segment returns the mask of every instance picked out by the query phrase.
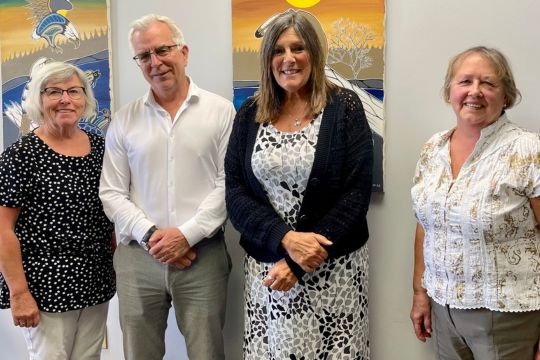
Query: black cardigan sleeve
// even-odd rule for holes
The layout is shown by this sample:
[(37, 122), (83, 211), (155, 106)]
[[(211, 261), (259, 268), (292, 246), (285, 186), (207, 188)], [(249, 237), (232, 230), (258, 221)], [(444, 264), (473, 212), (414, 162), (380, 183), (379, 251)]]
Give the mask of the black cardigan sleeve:
[[(370, 201), (372, 181), (373, 147), (371, 132), (364, 113), (361, 101), (355, 93), (348, 90), (342, 89), (333, 95), (331, 103), (325, 108), (323, 116), (328, 118), (320, 135), (316, 153), (316, 158), (299, 216), (296, 230), (319, 233), (334, 243), (327, 249), (331, 255), (338, 256), (358, 248), (367, 240), (367, 224), (365, 218)], [(248, 254), (260, 261), (275, 262), (284, 257), (296, 277), (300, 280), (305, 273), (285, 252), (281, 245), (281, 241), (287, 232), (292, 230), (272, 207), (251, 169), (251, 156), (258, 126), (255, 122), (256, 105), (253, 100), (248, 100), (239, 110), (236, 116), (225, 161), (226, 185), (226, 202), (231, 222), (241, 234), (241, 244)], [(304, 224), (303, 218), (309, 219)], [(312, 185), (318, 182), (318, 186)]]
[(248, 136), (251, 131), (257, 132), (258, 126), (255, 122), (256, 105), (253, 99), (248, 99), (244, 105), (240, 108), (235, 118), (225, 159), (226, 189), (226, 205), (232, 225), (242, 234), (241, 244), (248, 254), (260, 261), (274, 262), (284, 257), (285, 252), (281, 245), (282, 240), (286, 233), (292, 230), (281, 218), (267, 199), (262, 188), (252, 172), (251, 165), (251, 155), (255, 136)]
[[(339, 171), (330, 172), (328, 182), (332, 184), (339, 184), (339, 191), (319, 220), (314, 224), (313, 231), (327, 237), (334, 244), (328, 249), (358, 248), (344, 242), (359, 241), (366, 241), (368, 235), (366, 217), (371, 195), (372, 185), (373, 149), (372, 134), (363, 109), (362, 103), (358, 96), (351, 91), (342, 89), (336, 99), (336, 122), (337, 126), (333, 138), (344, 142), (344, 144), (335, 144), (330, 149), (329, 169), (337, 163), (342, 164)], [(345, 146), (344, 152), (335, 151), (336, 147)], [(358, 239), (360, 233), (365, 233), (365, 239)], [(337, 158), (340, 153), (345, 154), (343, 159)], [(351, 232), (357, 235), (351, 236)]]

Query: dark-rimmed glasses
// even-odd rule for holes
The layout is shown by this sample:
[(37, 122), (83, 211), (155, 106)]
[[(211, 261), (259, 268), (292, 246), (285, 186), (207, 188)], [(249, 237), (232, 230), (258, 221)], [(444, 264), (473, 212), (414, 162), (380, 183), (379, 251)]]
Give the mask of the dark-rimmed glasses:
[(160, 58), (164, 58), (168, 56), (173, 48), (181, 46), (181, 44), (176, 44), (172, 45), (166, 45), (155, 48), (152, 50), (140, 53), (133, 57), (133, 60), (140, 66), (144, 64), (147, 64), (151, 59), (151, 55), (154, 54), (158, 57)]
[(79, 100), (85, 95), (85, 91), (84, 87), (72, 87), (68, 89), (63, 89), (56, 87), (47, 87), (40, 92), (46, 95), (49, 99), (53, 100), (57, 100), (62, 98), (64, 92), (66, 92), (69, 97), (74, 100)]

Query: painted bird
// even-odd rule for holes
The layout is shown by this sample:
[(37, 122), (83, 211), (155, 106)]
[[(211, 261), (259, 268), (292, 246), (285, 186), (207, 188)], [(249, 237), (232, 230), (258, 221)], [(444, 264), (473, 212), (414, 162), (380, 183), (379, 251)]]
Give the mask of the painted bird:
[(46, 40), (53, 51), (57, 53), (62, 53), (63, 51), (61, 47), (57, 45), (57, 39), (58, 35), (62, 35), (74, 44), (75, 49), (80, 46), (80, 36), (76, 28), (66, 17), (68, 11), (73, 10), (73, 4), (68, 0), (27, 0), (27, 6), (30, 10), (34, 19), (34, 27), (32, 35), (33, 39), (38, 40), (42, 38)]

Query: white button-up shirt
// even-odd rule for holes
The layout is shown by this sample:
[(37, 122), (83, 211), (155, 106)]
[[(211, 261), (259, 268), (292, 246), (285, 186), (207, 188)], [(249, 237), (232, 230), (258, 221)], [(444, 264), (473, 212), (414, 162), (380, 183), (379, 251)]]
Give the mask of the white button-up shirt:
[(452, 177), (449, 146), (452, 130), (436, 134), (426, 143), (418, 163), (412, 191), (413, 207), (418, 221), (424, 230), (424, 256), (425, 268), (423, 284), (431, 298), (438, 303), (456, 308), (486, 308), (498, 311), (527, 311), (540, 309), (540, 234), (529, 199), (540, 196), (540, 136), (519, 128), (503, 117), (483, 130), (474, 150), (462, 167), (456, 179)]
[(232, 103), (224, 98), (199, 88), (190, 80), (188, 95), (173, 119), (155, 100), (151, 91), (144, 96), (120, 109), (115, 115), (108, 128), (100, 189), (100, 195), (106, 215), (115, 223), (117, 239), (125, 244), (134, 239), (140, 242), (144, 235), (153, 224), (159, 228), (176, 227), (182, 232), (191, 246), (216, 233), (223, 225), (226, 219), (226, 212), (224, 196), (224, 159), (235, 113)]

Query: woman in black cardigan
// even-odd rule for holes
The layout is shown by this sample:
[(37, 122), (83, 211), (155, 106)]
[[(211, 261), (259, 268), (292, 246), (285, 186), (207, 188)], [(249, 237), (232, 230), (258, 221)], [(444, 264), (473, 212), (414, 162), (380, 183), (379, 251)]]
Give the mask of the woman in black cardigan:
[(261, 51), (261, 88), (254, 98), (248, 99), (238, 111), (225, 160), (226, 180), (226, 200), (231, 222), (241, 234), (240, 242), (247, 254), (245, 260), (245, 314), (244, 359), (317, 359), (321, 358), (368, 359), (367, 279), (368, 275), (367, 246), (368, 232), (366, 218), (371, 191), (373, 153), (371, 133), (360, 101), (356, 93), (335, 86), (325, 78), (326, 49), (317, 34), (313, 22), (305, 12), (290, 10), (275, 18), (265, 31)]

